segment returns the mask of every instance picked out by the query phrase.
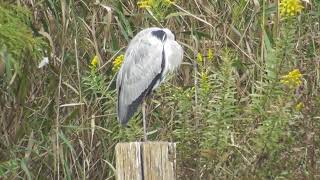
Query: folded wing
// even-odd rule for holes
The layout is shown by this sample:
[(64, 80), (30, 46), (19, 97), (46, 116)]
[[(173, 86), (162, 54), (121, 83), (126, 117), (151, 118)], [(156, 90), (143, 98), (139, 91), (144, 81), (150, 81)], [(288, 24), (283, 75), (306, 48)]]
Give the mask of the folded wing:
[(163, 44), (159, 39), (155, 38), (149, 33), (142, 37), (138, 40), (133, 39), (130, 43), (125, 55), (125, 60), (118, 74), (117, 80), (118, 102), (118, 119), (122, 124), (126, 124), (128, 121), (134, 114), (146, 95), (150, 93), (154, 87), (158, 85), (162, 77), (164, 66), (165, 68), (165, 55), (163, 49)]

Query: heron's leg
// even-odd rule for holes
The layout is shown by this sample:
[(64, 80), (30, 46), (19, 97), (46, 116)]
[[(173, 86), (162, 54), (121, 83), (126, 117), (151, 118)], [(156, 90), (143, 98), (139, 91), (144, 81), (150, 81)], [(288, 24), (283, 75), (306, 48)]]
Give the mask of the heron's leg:
[(147, 141), (147, 137), (146, 124), (146, 104), (145, 100), (143, 100), (142, 107), (143, 121), (144, 136), (144, 141)]

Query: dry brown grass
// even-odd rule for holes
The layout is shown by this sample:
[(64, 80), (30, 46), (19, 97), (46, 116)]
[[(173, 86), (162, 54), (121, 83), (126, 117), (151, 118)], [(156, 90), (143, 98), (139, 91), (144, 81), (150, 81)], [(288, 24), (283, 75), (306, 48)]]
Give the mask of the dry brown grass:
[[(177, 40), (183, 45), (185, 52), (184, 63), (179, 71), (178, 76), (162, 86), (153, 96), (153, 100), (149, 100), (149, 121), (150, 140), (178, 141), (178, 174), (181, 179), (273, 179), (277, 178), (300, 179), (318, 179), (320, 175), (320, 132), (319, 113), (320, 29), (319, 25), (320, 7), (319, 0), (304, 4), (305, 8), (302, 14), (290, 20), (280, 19), (277, 10), (277, 1), (268, 1), (256, 0), (224, 1), (206, 0), (178, 1), (168, 10), (169, 16), (162, 20), (155, 20), (146, 10), (138, 8), (136, 0), (118, 1), (114, 0), (88, 1), (47, 0), (41, 1), (28, 0), (22, 1), (16, 0), (9, 4), (23, 7), (31, 12), (30, 18), (26, 26), (34, 37), (41, 38), (46, 43), (41, 46), (41, 53), (35, 53), (37, 46), (21, 52), (6, 51), (0, 44), (0, 63), (8, 59), (5, 53), (10, 54), (22, 68), (11, 70), (12, 75), (0, 75), (0, 177), (7, 179), (114, 179), (114, 147), (117, 142), (142, 140), (142, 127), (139, 113), (130, 123), (130, 128), (121, 128), (116, 120), (114, 82), (115, 75), (112, 71), (112, 62), (118, 55), (123, 53), (130, 39), (141, 29), (153, 26), (160, 26), (168, 28), (175, 32)], [(303, 73), (303, 83), (297, 90), (291, 91), (279, 83), (280, 77), (296, 67)], [(197, 54), (201, 53), (206, 60), (208, 49), (213, 49), (214, 57), (212, 61), (205, 60), (204, 65), (197, 61)], [(89, 66), (91, 59), (96, 55), (100, 58), (99, 69), (93, 73)], [(50, 65), (38, 70), (37, 64), (43, 56), (49, 57)], [(295, 110), (295, 105), (301, 101), (305, 106), (300, 110)], [(0, 1), (0, 7), (7, 7), (8, 2)], [(207, 72), (207, 80), (200, 72)], [(0, 43), (4, 43), (3, 38), (0, 32)], [(0, 31), (2, 23), (0, 15)]]

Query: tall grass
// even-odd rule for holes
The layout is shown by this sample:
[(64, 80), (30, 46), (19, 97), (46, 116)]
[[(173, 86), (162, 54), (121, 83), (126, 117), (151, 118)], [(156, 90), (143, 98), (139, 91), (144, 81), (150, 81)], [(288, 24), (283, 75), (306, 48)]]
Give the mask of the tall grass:
[[(119, 55), (123, 54), (130, 39), (143, 28), (154, 26), (166, 27), (175, 32), (177, 40), (184, 46), (184, 62), (177, 74), (159, 88), (148, 101), (148, 128), (150, 140), (172, 141), (177, 142), (178, 179), (274, 179), (278, 178), (293, 179), (317, 179), (320, 175), (320, 149), (319, 72), (320, 36), (319, 31), (320, 1), (303, 2), (304, 8), (301, 13), (288, 17), (280, 15), (278, 1), (217, 1), (213, 0), (199, 1), (186, 1), (178, 0), (171, 4), (159, 1), (147, 8), (139, 6), (137, 1), (114, 0), (88, 1), (65, 0), (23, 1), (0, 1), (0, 176), (5, 179), (114, 179), (114, 169), (115, 165), (114, 148), (118, 142), (129, 141), (140, 141), (143, 137), (142, 122), (140, 113), (130, 120), (128, 128), (121, 127), (117, 121), (116, 112), (115, 72), (112, 63)], [(284, 76), (297, 68), (302, 74), (299, 85), (293, 87), (283, 81)], [(49, 65), (38, 69), (38, 63), (45, 57), (49, 57)], [(90, 62), (96, 55), (99, 60), (98, 65), (93, 67)], [(2, 66), (6, 70), (1, 73)]]

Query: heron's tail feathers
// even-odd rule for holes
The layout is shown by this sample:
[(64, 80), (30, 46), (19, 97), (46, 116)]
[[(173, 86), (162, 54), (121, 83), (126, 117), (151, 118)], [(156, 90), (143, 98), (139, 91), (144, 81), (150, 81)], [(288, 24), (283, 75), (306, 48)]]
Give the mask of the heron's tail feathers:
[(139, 106), (142, 102), (142, 98), (138, 98), (129, 105), (125, 105), (120, 103), (122, 102), (118, 102), (118, 118), (119, 122), (123, 125), (126, 125), (128, 122), (136, 112)]

